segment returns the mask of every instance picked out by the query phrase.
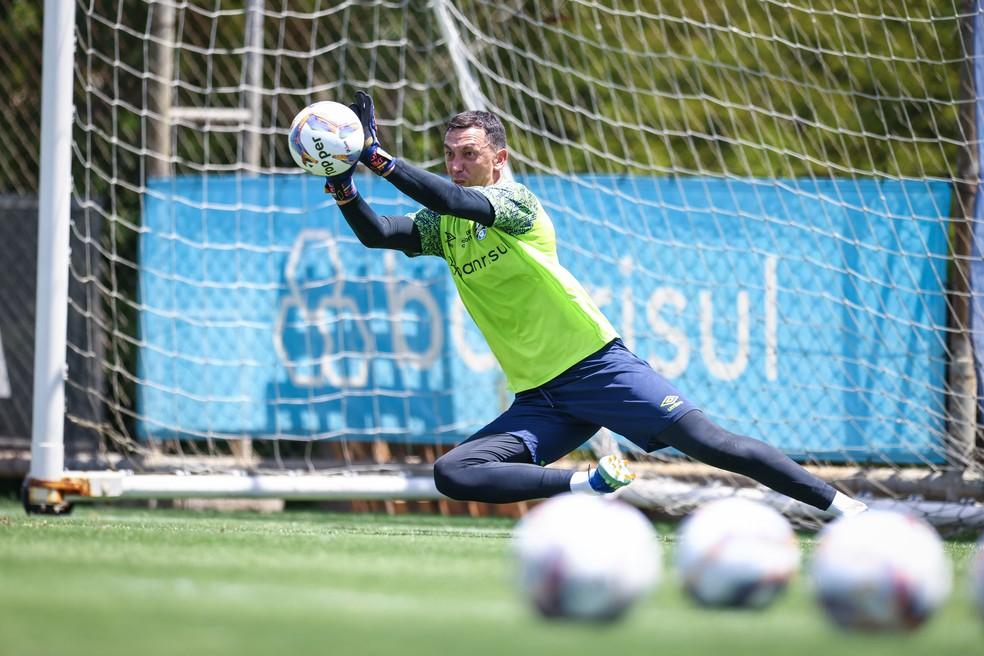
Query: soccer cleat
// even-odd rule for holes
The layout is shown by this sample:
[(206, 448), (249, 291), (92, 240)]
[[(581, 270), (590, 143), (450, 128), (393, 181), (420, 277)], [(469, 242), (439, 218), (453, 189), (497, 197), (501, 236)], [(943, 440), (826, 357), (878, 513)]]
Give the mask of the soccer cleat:
[(835, 496), (828, 509), (828, 512), (837, 517), (849, 517), (868, 511), (868, 506), (859, 500), (850, 497), (840, 492), (836, 492)]
[(855, 500), (855, 504), (842, 509), (841, 516), (846, 517), (850, 517), (869, 511), (869, 507), (862, 502)]
[(610, 493), (629, 484), (637, 476), (629, 471), (626, 461), (617, 455), (612, 454), (604, 457), (599, 461), (598, 465), (590, 474), (588, 480), (592, 489), (600, 493)]

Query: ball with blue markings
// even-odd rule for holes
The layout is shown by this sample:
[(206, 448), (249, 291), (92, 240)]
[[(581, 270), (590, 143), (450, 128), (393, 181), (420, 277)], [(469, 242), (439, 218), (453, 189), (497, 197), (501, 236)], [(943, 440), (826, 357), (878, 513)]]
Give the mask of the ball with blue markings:
[(289, 150), (296, 164), (310, 174), (327, 177), (339, 175), (349, 170), (358, 162), (364, 143), (364, 133), (360, 119), (348, 106), (332, 101), (320, 101), (307, 106), (297, 114), (291, 125), (288, 137)]

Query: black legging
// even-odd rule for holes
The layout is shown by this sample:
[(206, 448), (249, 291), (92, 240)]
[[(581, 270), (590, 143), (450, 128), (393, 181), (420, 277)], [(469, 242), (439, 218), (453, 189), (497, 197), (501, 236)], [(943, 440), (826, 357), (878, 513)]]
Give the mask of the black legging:
[(435, 484), (440, 492), (453, 499), (494, 503), (506, 503), (552, 496), (570, 491), (570, 481), (573, 471), (545, 468), (532, 463), (532, 456), (521, 439), (509, 434), (493, 434), (467, 441), (456, 447), (435, 462), (434, 473)]
[[(532, 464), (532, 456), (520, 438), (507, 434), (494, 434), (466, 441), (437, 460), (434, 467), (434, 478), (438, 490), (450, 498), (493, 503), (505, 503), (553, 496), (570, 490), (571, 471), (545, 468)], [(834, 488), (810, 473), (777, 449), (761, 441), (729, 432), (712, 422), (701, 411), (692, 411), (654, 438), (654, 442), (673, 447), (692, 458), (722, 469), (747, 476), (781, 493), (820, 509), (827, 509), (835, 496)]]

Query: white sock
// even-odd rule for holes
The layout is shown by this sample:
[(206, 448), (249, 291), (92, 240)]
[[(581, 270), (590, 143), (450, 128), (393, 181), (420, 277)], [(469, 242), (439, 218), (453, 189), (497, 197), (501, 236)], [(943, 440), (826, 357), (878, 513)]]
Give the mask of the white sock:
[(590, 470), (586, 471), (575, 471), (570, 482), (570, 488), (573, 493), (579, 493), (602, 494), (593, 488), (592, 488), (589, 482)]
[(851, 516), (862, 513), (868, 509), (867, 505), (838, 491), (830, 505), (827, 511), (836, 516)]

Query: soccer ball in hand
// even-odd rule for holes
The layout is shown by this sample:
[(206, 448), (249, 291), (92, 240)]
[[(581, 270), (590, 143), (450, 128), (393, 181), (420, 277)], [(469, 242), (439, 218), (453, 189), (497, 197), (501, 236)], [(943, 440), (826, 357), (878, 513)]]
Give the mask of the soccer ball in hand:
[(519, 584), (522, 593), (542, 616), (552, 619), (611, 621), (620, 617), (658, 582), (661, 571), (660, 547), (654, 527), (637, 509), (617, 500), (585, 495), (565, 494), (550, 499), (535, 507), (517, 524), (513, 537), (513, 551), (518, 562)]
[(296, 164), (311, 174), (328, 177), (344, 173), (358, 162), (364, 142), (363, 127), (358, 117), (348, 106), (332, 101), (322, 101), (311, 104), (300, 111), (293, 120), (289, 133), (289, 150)]
[(818, 601), (835, 624), (846, 629), (875, 631), (914, 629), (922, 624), (948, 596), (952, 582), (952, 572), (940, 538), (931, 526), (919, 518), (888, 510), (871, 510), (861, 514), (836, 520), (821, 532), (812, 565), (812, 578)]
[(677, 567), (686, 593), (701, 606), (761, 609), (771, 603), (785, 588), (799, 567), (800, 553), (795, 535), (789, 523), (780, 513), (768, 506), (750, 500), (734, 497), (711, 502), (697, 509), (686, 518), (679, 529), (676, 557)]

